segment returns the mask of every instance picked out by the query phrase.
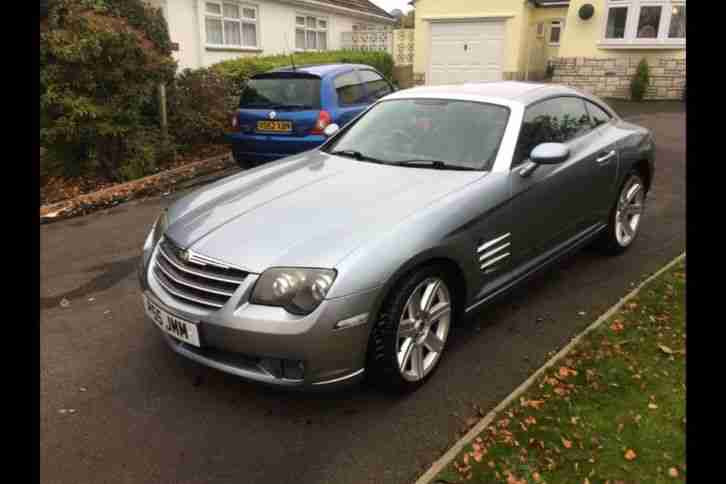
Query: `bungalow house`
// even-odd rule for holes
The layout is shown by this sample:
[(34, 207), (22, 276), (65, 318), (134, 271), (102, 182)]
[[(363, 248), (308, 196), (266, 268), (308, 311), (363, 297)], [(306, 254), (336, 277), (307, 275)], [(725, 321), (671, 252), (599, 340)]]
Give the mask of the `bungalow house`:
[(638, 62), (645, 57), (650, 66), (651, 82), (646, 98), (655, 99), (681, 99), (685, 85), (686, 31), (686, 0), (446, 0), (413, 0), (416, 12), (414, 79), (417, 84), (460, 83), (475, 80), (539, 80), (552, 75), (552, 81), (570, 85), (603, 97), (629, 98), (629, 84)]
[(332, 50), (341, 48), (342, 33), (360, 29), (373, 29), (392, 28), (396, 20), (385, 11), (367, 0), (146, 0), (152, 5), (161, 8), (168, 25), (175, 56), (180, 69), (205, 67), (218, 62), (238, 57), (310, 51)]

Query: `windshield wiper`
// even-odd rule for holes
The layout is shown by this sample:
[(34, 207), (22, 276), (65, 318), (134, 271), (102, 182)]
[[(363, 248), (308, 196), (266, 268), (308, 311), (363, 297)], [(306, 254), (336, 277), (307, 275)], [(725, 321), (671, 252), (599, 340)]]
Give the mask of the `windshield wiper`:
[(382, 160), (365, 155), (359, 151), (353, 150), (338, 150), (336, 151), (329, 152), (329, 154), (348, 157), (355, 159), (359, 161), (367, 161), (384, 164), (389, 164)]
[(446, 162), (439, 160), (415, 159), (410, 160), (405, 160), (394, 163), (403, 166), (420, 166), (431, 167), (437, 169), (455, 170), (466, 171), (477, 171), (477, 168), (468, 167), (457, 165), (450, 164)]

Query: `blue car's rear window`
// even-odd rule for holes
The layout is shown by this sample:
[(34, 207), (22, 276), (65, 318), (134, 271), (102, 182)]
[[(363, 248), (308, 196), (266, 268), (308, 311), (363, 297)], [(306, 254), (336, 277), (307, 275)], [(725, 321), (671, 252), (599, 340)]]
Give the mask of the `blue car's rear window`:
[(278, 110), (291, 109), (310, 109), (314, 110), (321, 109), (320, 87), (321, 81), (319, 77), (300, 73), (271, 73), (255, 76), (248, 81), (241, 95), (240, 104), (240, 109), (274, 109)]

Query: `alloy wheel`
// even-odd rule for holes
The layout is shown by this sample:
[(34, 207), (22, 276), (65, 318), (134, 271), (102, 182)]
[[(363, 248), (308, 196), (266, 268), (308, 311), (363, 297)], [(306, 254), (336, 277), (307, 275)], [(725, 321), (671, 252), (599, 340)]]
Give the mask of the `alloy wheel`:
[(624, 186), (619, 198), (615, 218), (615, 224), (616, 238), (619, 244), (623, 247), (628, 246), (634, 239), (637, 233), (644, 208), (645, 192), (642, 182), (638, 177), (633, 176), (628, 183)]
[(411, 293), (405, 305), (400, 318), (396, 341), (396, 352), (399, 370), (403, 378), (409, 381), (417, 381), (423, 379), (436, 365), (442, 353), (449, 332), (451, 321), (451, 296), (448, 288), (442, 279), (435, 277), (431, 277), (421, 282)]

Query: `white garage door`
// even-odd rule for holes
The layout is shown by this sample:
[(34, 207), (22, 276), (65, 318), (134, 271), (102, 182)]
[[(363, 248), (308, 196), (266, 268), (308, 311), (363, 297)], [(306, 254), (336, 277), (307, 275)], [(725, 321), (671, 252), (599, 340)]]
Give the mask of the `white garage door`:
[(431, 24), (431, 37), (430, 62), (428, 76), (428, 84), (434, 85), (463, 83), (469, 81), (492, 80), (502, 80), (504, 53), (504, 21), (478, 21), (476, 22), (435, 22)]

